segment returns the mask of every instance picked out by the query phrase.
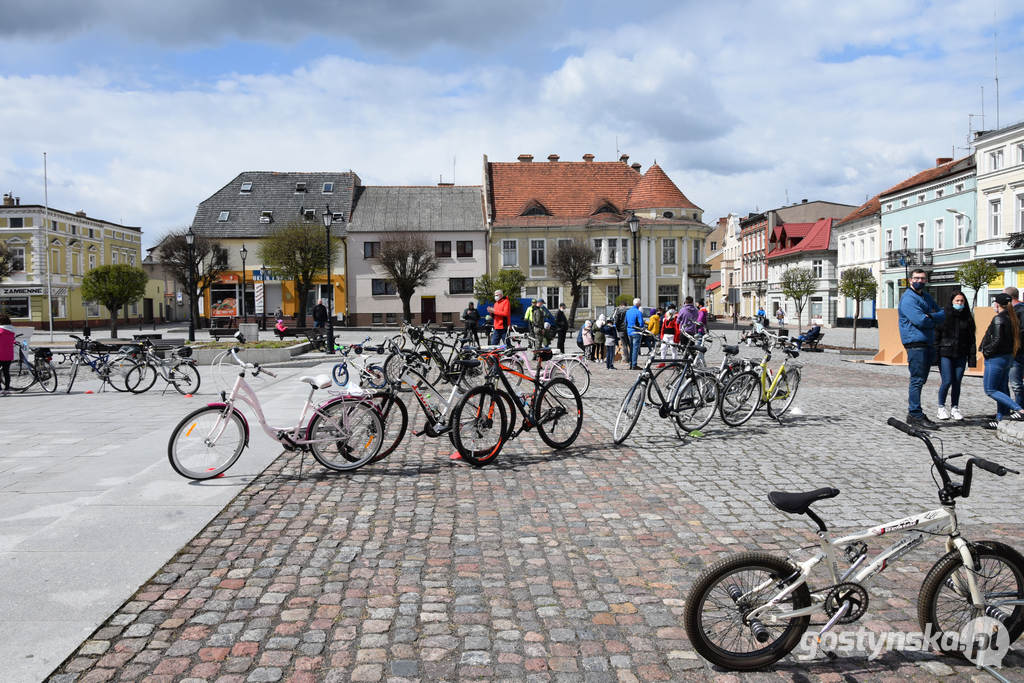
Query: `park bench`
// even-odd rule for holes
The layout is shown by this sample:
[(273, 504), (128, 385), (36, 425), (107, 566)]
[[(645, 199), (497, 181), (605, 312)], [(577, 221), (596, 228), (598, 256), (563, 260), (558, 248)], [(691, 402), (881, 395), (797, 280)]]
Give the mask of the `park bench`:
[(823, 332), (819, 331), (814, 337), (807, 339), (802, 342), (802, 349), (810, 351), (823, 351), (819, 345), (824, 336)]
[(208, 332), (212, 338), (218, 341), (222, 338), (227, 337), (232, 337), (238, 330), (234, 328), (221, 328), (213, 327), (208, 329)]
[(286, 327), (284, 333), (274, 327), (274, 333), (282, 340), (288, 337), (300, 338), (305, 337), (317, 350), (326, 350), (326, 328), (294, 327)]

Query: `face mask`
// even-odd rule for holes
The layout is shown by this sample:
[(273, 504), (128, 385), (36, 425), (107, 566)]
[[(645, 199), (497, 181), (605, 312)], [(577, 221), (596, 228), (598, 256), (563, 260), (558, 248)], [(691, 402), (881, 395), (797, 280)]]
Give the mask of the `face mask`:
[(911, 287), (916, 291), (921, 291), (925, 285), (925, 283), (918, 281), (913, 281), (915, 282), (911, 282)]
[(953, 304), (952, 307), (955, 310), (959, 311), (963, 310), (964, 306), (963, 304)]

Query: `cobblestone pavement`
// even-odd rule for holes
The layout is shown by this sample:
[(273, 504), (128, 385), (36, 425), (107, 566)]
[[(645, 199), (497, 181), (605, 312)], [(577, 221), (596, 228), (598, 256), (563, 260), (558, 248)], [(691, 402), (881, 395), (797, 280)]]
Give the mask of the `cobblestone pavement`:
[[(705, 564), (740, 549), (764, 548), (777, 553), (814, 541), (806, 523), (779, 513), (765, 501), (767, 491), (837, 486), (843, 493), (814, 507), (836, 530), (894, 519), (938, 506), (926, 453), (917, 441), (883, 425), (887, 416), (905, 414), (906, 369), (857, 364), (832, 354), (808, 354), (796, 407), (781, 427), (760, 414), (742, 428), (730, 430), (716, 420), (698, 437), (682, 442), (650, 409), (622, 448), (611, 446), (610, 428), (633, 371), (596, 369), (585, 403), (586, 422), (576, 445), (553, 454), (530, 432), (507, 446), (496, 464), (477, 470), (449, 460), (449, 443), (410, 438), (389, 460), (347, 476), (326, 475), (312, 460), (286, 454), (278, 459), (91, 636), (52, 676), (53, 682), (106, 680), (339, 681), (494, 679), (578, 681), (719, 680), (989, 680), (966, 662), (927, 653), (889, 652), (871, 661), (863, 651), (827, 658), (787, 657), (770, 671), (732, 677), (710, 666), (694, 652), (682, 628), (683, 597)], [(861, 622), (838, 630), (916, 631), (916, 597), (925, 573), (943, 551), (934, 540), (916, 549), (884, 573), (872, 587), (870, 611)], [(980, 472), (971, 497), (959, 507), (967, 538), (999, 538), (1022, 549), (1024, 479), (1000, 479)], [(967, 450), (1024, 470), (1024, 453), (973, 424), (958, 424), (939, 431), (946, 451)], [(960, 407), (978, 418), (992, 409), (977, 380), (967, 379)], [(1022, 645), (1017, 643), (1001, 671), (1013, 680), (1024, 680)], [(924, 391), (932, 397), (938, 385), (934, 375)]]

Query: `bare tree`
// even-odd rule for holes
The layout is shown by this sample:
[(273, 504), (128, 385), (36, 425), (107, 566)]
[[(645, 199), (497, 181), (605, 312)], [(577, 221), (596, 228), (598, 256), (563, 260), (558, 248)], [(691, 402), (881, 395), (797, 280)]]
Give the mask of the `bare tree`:
[(411, 299), (416, 289), (425, 286), (430, 280), (432, 275), (440, 266), (435, 257), (432, 245), (424, 235), (417, 233), (400, 233), (397, 237), (381, 242), (378, 260), (395, 286), (402, 303), (404, 320), (411, 321)]
[(14, 269), (14, 252), (9, 248), (5, 242), (0, 242), (0, 282), (9, 277), (10, 277)]
[(189, 250), (186, 238), (187, 230), (182, 229), (168, 234), (158, 247), (157, 254), (160, 262), (175, 280), (187, 289), (189, 281), (190, 268), (194, 268), (196, 276), (196, 291), (189, 294), (190, 317), (198, 325), (199, 321), (198, 300), (204, 294), (227, 268), (227, 250), (215, 241), (203, 236), (196, 235), (195, 239), (192, 263), (190, 265)]
[(572, 301), (569, 315), (569, 323), (570, 327), (574, 326), (574, 319), (582, 292), (583, 284), (590, 278), (592, 266), (597, 257), (595, 250), (584, 242), (575, 239), (569, 242), (564, 242), (555, 248), (550, 261), (551, 270), (553, 277), (568, 286), (572, 297)]
[[(314, 285), (314, 279), (319, 272), (326, 271), (329, 260), (325, 235), (323, 229), (315, 224), (293, 221), (280, 228), (262, 242), (259, 249), (260, 256), (265, 264), (273, 269), (282, 279), (295, 281), (299, 305), (297, 322), (299, 327), (304, 327), (307, 298)], [(332, 252), (337, 252), (338, 241), (332, 241), (331, 246)]]
[(805, 267), (790, 267), (782, 274), (781, 283), (781, 288), (785, 296), (793, 299), (798, 313), (798, 329), (801, 325), (802, 311), (806, 303), (807, 297), (817, 289), (817, 279), (812, 270)]

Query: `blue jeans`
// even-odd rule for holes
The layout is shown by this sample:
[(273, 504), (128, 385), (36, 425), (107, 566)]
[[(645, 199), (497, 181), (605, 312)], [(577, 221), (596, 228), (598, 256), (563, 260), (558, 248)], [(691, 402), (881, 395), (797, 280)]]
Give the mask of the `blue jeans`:
[(494, 329), (491, 334), (490, 343), (492, 345), (499, 345), (503, 342), (506, 333), (506, 329)]
[(608, 369), (614, 369), (614, 364), (613, 364), (615, 353), (615, 345), (605, 345), (606, 355), (605, 354), (606, 367)]
[(641, 343), (641, 335), (637, 334), (630, 334), (631, 358), (631, 367), (637, 367), (638, 363), (638, 359)]
[(921, 406), (921, 392), (928, 378), (934, 347), (928, 347), (918, 347), (906, 349), (908, 365), (910, 376), (908, 398), (908, 412), (911, 416), (918, 417), (924, 416)]
[(1024, 361), (1014, 360), (1011, 364), (1009, 370), (1008, 377), (1011, 394), (1016, 402), (1020, 405), (1024, 405)]
[(939, 357), (941, 381), (938, 396), (938, 405), (945, 406), (947, 394), (951, 389), (950, 402), (952, 407), (958, 407), (962, 380), (968, 360), (966, 356), (959, 357)]
[(1014, 362), (1013, 356), (1009, 354), (986, 359), (984, 363), (984, 390), (986, 395), (997, 402), (997, 420), (1001, 420), (1011, 411), (1020, 410), (1021, 406), (1008, 395), (1008, 375), (1010, 367)]

